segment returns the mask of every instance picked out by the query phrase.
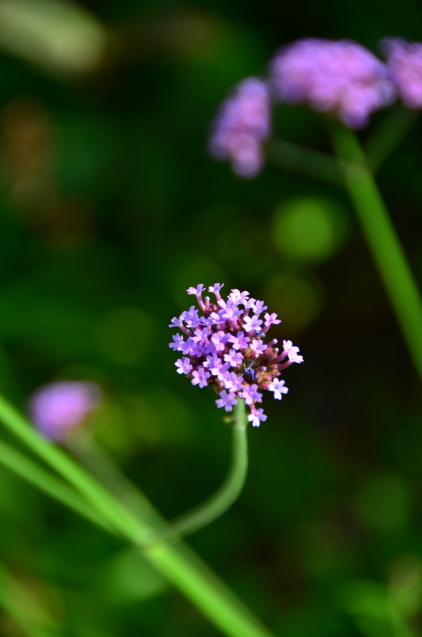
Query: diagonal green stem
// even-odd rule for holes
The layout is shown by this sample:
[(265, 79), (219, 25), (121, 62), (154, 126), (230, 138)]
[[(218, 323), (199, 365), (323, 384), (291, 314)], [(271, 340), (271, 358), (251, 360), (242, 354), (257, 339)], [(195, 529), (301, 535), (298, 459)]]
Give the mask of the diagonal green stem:
[(90, 506), (86, 502), (81, 496), (52, 474), (9, 445), (0, 441), (0, 464), (1, 464), (51, 497), (55, 499), (84, 517), (107, 530), (112, 530), (111, 526), (105, 522), (104, 518), (100, 515)]
[(400, 106), (396, 106), (387, 116), (369, 139), (365, 145), (365, 154), (369, 165), (372, 171), (376, 172), (388, 158), (392, 152), (410, 130), (417, 120), (419, 116), (419, 112)]
[(228, 637), (274, 637), (249, 610), (204, 564), (201, 568), (200, 560), (196, 556), (190, 560), (190, 550), (186, 547), (174, 546), (165, 541), (148, 546), (144, 546), (145, 541), (150, 538), (153, 530), (143, 519), (135, 516), (123, 506), (86, 472), (59, 449), (40, 437), (26, 420), (4, 397), (0, 397), (0, 420), (33, 451), (37, 454), (75, 487), (119, 534), (141, 549), (145, 557), (199, 609)]
[(247, 472), (248, 460), (247, 437), (247, 424), (245, 404), (243, 400), (239, 398), (235, 412), (235, 421), (233, 425), (232, 440), (232, 456), (231, 465), (226, 479), (217, 492), (202, 504), (172, 521), (167, 529), (154, 535), (150, 541), (151, 545), (160, 541), (188, 535), (209, 524), (226, 512), (238, 497), (244, 485)]
[(354, 132), (339, 126), (333, 129), (332, 138), (334, 148), (343, 166), (345, 160), (349, 161), (345, 169), (346, 184), (357, 211), (360, 222), (404, 336), (411, 356), (422, 380), (422, 304), (420, 294), (411, 270), (373, 176)]
[(91, 432), (83, 428), (75, 432), (66, 440), (62, 444), (81, 465), (105, 487), (120, 502), (137, 517), (139, 517), (151, 527), (155, 529), (162, 525), (167, 524), (155, 509), (145, 495), (125, 476), (101, 446), (97, 444)]
[(60, 449), (40, 436), (28, 422), (4, 397), (0, 396), (0, 420), (34, 452), (68, 481), (105, 519), (110, 524), (124, 535), (128, 533), (139, 542), (150, 533), (151, 529), (142, 522), (138, 521), (116, 502), (109, 493), (75, 462)]
[[(109, 532), (115, 533), (114, 529), (109, 525), (87, 505), (83, 498), (48, 472), (5, 443), (0, 443), (0, 463), (42, 491)], [(187, 545), (182, 542), (178, 544), (176, 552), (196, 570), (202, 578), (206, 580), (213, 590), (217, 590), (224, 597), (245, 617), (249, 617), (250, 623), (255, 624), (257, 620), (232, 592)], [(156, 527), (165, 528), (166, 522), (153, 507), (141, 492), (130, 483), (130, 500), (129, 505), (149, 521), (153, 520)], [(114, 478), (119, 471), (114, 466), (113, 470)], [(126, 479), (119, 473), (119, 482)]]

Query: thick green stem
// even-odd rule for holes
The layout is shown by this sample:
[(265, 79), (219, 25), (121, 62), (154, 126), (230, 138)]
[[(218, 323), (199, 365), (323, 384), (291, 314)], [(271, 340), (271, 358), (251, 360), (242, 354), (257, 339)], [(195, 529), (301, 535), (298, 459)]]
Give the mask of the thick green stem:
[(125, 535), (130, 532), (132, 537), (136, 536), (139, 541), (150, 535), (151, 528), (138, 521), (116, 502), (110, 494), (75, 462), (60, 449), (40, 436), (28, 422), (4, 397), (0, 396), (0, 418), (4, 424), (34, 452), (61, 475), (82, 495), (88, 500), (98, 513), (102, 515), (108, 523)]
[(363, 152), (355, 134), (348, 129), (338, 126), (333, 131), (333, 145), (344, 167), (344, 159), (348, 162), (344, 169), (347, 188), (355, 205), (362, 227), (406, 341), (411, 356), (422, 380), (422, 304), (419, 291), (404, 252), (402, 248)]
[(117, 501), (94, 479), (64, 453), (59, 449), (41, 438), (21, 414), (4, 398), (0, 396), (0, 420), (33, 451), (37, 454), (75, 487), (119, 534), (138, 547), (152, 564), (208, 617), (210, 621), (229, 637), (272, 637), (272, 635), (235, 595), (205, 566), (201, 567), (199, 558), (190, 559), (190, 550), (183, 546), (172, 545), (164, 541), (145, 547), (144, 542), (152, 536), (153, 529), (142, 519), (135, 516)]
[(9, 445), (0, 441), (0, 464), (16, 474), (21, 478), (27, 481), (40, 490), (94, 523), (110, 531), (112, 528), (81, 496), (52, 474)]
[(122, 504), (136, 516), (155, 529), (167, 523), (154, 508), (143, 492), (136, 487), (120, 470), (101, 446), (97, 444), (91, 432), (84, 429), (80, 429), (72, 434), (69, 439), (64, 441), (63, 445), (80, 464), (93, 476)]
[(247, 424), (245, 404), (243, 400), (239, 398), (235, 411), (235, 421), (233, 425), (232, 440), (232, 454), (231, 465), (225, 481), (215, 493), (202, 504), (172, 521), (167, 529), (154, 535), (151, 541), (151, 545), (160, 541), (188, 535), (211, 523), (229, 509), (241, 493), (247, 475), (248, 459), (247, 436)]

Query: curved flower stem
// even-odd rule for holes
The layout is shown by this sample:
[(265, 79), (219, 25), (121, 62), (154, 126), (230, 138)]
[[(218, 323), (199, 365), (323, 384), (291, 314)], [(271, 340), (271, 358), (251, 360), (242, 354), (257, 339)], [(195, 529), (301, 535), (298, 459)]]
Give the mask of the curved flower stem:
[(416, 283), (373, 176), (356, 135), (348, 129), (338, 126), (332, 129), (332, 139), (334, 148), (343, 166), (345, 158), (348, 162), (344, 169), (346, 184), (357, 211), (360, 222), (401, 328), (411, 356), (422, 380), (422, 302)]
[(235, 421), (232, 427), (232, 453), (231, 466), (224, 482), (218, 490), (209, 498), (205, 502), (170, 522), (170, 526), (163, 531), (157, 533), (148, 541), (146, 545), (154, 545), (161, 541), (173, 539), (188, 535), (208, 525), (228, 510), (238, 497), (242, 490), (245, 482), (248, 464), (247, 427), (246, 411), (244, 400), (239, 399), (235, 409)]
[(73, 486), (113, 528), (116, 533), (138, 547), (153, 566), (159, 570), (166, 579), (174, 585), (218, 628), (229, 637), (274, 637), (271, 633), (235, 595), (199, 559), (187, 546), (172, 545), (164, 541), (145, 547), (146, 540), (150, 540), (154, 529), (140, 516), (135, 516), (119, 502), (89, 474), (62, 451), (42, 438), (31, 426), (28, 422), (4, 397), (0, 396), (0, 419), (15, 435)]

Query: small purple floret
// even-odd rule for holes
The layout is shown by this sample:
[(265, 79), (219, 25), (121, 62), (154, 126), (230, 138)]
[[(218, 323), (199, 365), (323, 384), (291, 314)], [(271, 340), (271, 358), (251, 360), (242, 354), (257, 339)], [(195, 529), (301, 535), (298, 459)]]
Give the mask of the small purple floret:
[[(208, 291), (214, 294), (216, 302), (212, 303), (209, 297), (202, 299), (203, 285), (189, 288), (187, 293), (195, 295), (203, 312), (203, 317), (192, 307), (177, 319), (173, 319), (172, 328), (178, 319), (181, 329), (187, 336), (186, 342), (181, 336), (174, 336), (170, 346), (176, 351), (181, 351), (186, 355), (176, 361), (177, 372), (190, 378), (192, 384), (201, 387), (212, 386), (220, 397), (215, 403), (227, 411), (231, 411), (239, 398), (244, 400), (250, 409), (249, 421), (255, 426), (266, 420), (263, 410), (256, 408), (256, 403), (262, 402), (262, 390), (271, 390), (277, 400), (288, 391), (283, 381), (278, 380), (281, 371), (295, 362), (302, 362), (303, 358), (291, 341), (283, 341), (283, 350), (281, 354), (276, 347), (277, 340), (273, 339), (265, 344), (266, 333), (260, 331), (263, 321), (260, 317), (267, 308), (262, 301), (249, 298), (249, 293), (231, 289), (227, 302), (220, 297), (221, 283), (209, 287)], [(280, 323), (276, 314), (265, 315), (265, 330), (269, 329), (270, 325)], [(199, 326), (193, 326), (191, 319), (193, 314)]]
[(192, 369), (192, 366), (188, 357), (183, 357), (185, 358), (179, 359), (177, 360), (175, 364), (177, 368), (177, 373), (182, 374), (189, 374)]
[(219, 408), (225, 407), (223, 408), (228, 412), (232, 411), (233, 407), (237, 404), (237, 399), (235, 398), (235, 394), (230, 392), (228, 394), (224, 389), (220, 394), (220, 399), (215, 401)]
[(273, 392), (274, 394), (274, 398), (280, 400), (282, 399), (282, 394), (286, 394), (288, 393), (288, 389), (285, 385), (285, 381), (275, 378), (272, 383), (268, 386), (268, 390)]
[(293, 345), (292, 341), (288, 340), (283, 342), (283, 355), (287, 355), (288, 359), (289, 359), (290, 363), (303, 363), (303, 358), (300, 354), (298, 356), (299, 348)]
[(210, 373), (203, 368), (204, 367), (199, 367), (198, 369), (193, 371), (192, 374), (193, 377), (191, 381), (193, 385), (199, 385), (200, 388), (207, 386), (208, 382), (207, 383), (209, 376), (210, 378)]
[(101, 396), (100, 388), (95, 383), (86, 381), (62, 381), (45, 385), (36, 390), (29, 399), (27, 408), (29, 417), (42, 434), (47, 438), (54, 441), (64, 440), (74, 429), (85, 422), (87, 418), (99, 403)]
[(260, 172), (264, 162), (262, 147), (262, 142), (269, 137), (271, 128), (270, 119), (270, 110), (268, 90), (264, 81), (254, 77), (250, 77), (239, 83), (232, 94), (223, 103), (215, 120), (209, 144), (210, 152), (216, 159), (231, 162), (234, 173), (245, 178), (252, 178)]
[(319, 112), (335, 112), (343, 123), (350, 128), (357, 129), (367, 125), (370, 115), (373, 111), (390, 105), (395, 97), (395, 89), (385, 65), (369, 51), (359, 44), (348, 40), (334, 41), (310, 38), (302, 39), (280, 49), (271, 63), (270, 68), (274, 96), (281, 101), (293, 103), (306, 103)]
[(252, 426), (256, 427), (260, 426), (260, 421), (264, 421), (268, 418), (267, 417), (264, 413), (262, 408), (258, 409), (252, 408), (251, 411), (250, 415), (248, 417), (248, 421), (252, 422)]

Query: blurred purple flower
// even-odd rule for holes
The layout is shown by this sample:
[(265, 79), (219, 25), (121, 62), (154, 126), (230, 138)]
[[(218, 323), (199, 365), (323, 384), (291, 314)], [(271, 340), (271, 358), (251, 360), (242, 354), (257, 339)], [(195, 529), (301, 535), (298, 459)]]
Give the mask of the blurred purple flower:
[(239, 83), (232, 95), (224, 101), (214, 122), (213, 129), (209, 144), (210, 153), (217, 159), (231, 162), (233, 171), (241, 177), (252, 178), (260, 172), (264, 162), (262, 143), (271, 133), (269, 96), (267, 87), (264, 81), (254, 77), (250, 77)]
[(101, 390), (95, 383), (86, 381), (59, 381), (42, 386), (33, 393), (28, 402), (28, 413), (31, 420), (44, 436), (55, 441), (64, 440), (71, 430), (82, 424), (97, 405), (101, 397)]
[(353, 41), (332, 41), (320, 39), (302, 39), (280, 49), (270, 64), (271, 81), (275, 98), (285, 102), (296, 103), (306, 102), (317, 111), (328, 112), (335, 112), (343, 123), (350, 128), (360, 128), (366, 125), (372, 111), (387, 106), (394, 100), (395, 91), (386, 66), (368, 50)]
[(422, 108), (422, 43), (411, 43), (398, 38), (386, 38), (381, 43), (381, 47), (387, 58), (387, 65), (398, 93), (405, 105), (410, 108)]

